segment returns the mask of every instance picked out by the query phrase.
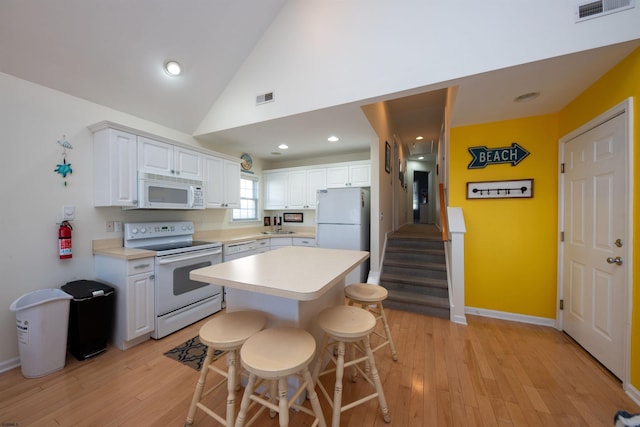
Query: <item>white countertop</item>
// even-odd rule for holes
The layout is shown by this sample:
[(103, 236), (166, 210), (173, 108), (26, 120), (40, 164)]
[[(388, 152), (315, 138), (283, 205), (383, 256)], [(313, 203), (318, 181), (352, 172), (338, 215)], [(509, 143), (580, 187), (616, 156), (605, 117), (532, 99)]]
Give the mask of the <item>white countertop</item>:
[(321, 296), (335, 284), (342, 283), (346, 275), (369, 257), (369, 252), (359, 251), (310, 247), (283, 247), (283, 248), (190, 271), (190, 279), (263, 294), (289, 298), (300, 301), (311, 301)]
[[(219, 242), (223, 244), (242, 242), (252, 240), (276, 238), (315, 238), (315, 233), (311, 231), (296, 231), (290, 234), (264, 234), (260, 231), (252, 230), (246, 231), (239, 229), (237, 230), (223, 230), (199, 232), (194, 234), (194, 240), (199, 240), (213, 242)], [(155, 251), (141, 249), (123, 248), (122, 237), (113, 239), (93, 240), (92, 245), (94, 255), (101, 255), (130, 260), (155, 256)]]

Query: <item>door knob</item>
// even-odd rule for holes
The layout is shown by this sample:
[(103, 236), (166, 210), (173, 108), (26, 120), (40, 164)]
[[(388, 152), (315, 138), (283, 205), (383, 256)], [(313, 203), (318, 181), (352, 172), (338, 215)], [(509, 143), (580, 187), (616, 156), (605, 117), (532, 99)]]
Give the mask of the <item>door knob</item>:
[(608, 257), (606, 261), (610, 264), (622, 265), (623, 264), (623, 260), (622, 257), (619, 256), (614, 258), (612, 257)]

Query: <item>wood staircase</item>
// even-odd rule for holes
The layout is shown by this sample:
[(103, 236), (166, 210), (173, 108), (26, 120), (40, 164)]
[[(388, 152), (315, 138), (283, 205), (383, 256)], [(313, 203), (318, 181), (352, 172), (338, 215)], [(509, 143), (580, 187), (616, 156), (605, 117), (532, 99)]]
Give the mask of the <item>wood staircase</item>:
[(446, 319), (450, 318), (448, 287), (444, 244), (441, 231), (433, 225), (423, 224), (410, 224), (402, 227), (388, 237), (380, 279), (380, 284), (388, 290), (389, 295), (385, 303), (385, 307), (425, 314)]

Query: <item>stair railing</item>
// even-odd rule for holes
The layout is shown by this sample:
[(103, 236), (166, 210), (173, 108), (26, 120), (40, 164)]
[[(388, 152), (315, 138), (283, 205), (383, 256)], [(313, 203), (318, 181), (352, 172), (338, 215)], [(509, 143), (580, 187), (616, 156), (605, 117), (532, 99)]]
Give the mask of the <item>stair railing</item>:
[(439, 185), (439, 192), (440, 222), (442, 233), (442, 237), (444, 242), (448, 241), (447, 223), (446, 210), (445, 195), (444, 186), (441, 182)]
[(466, 325), (465, 304), (464, 290), (465, 286), (464, 269), (464, 235), (466, 231), (462, 208), (456, 207), (447, 207), (447, 220), (449, 239), (445, 244), (446, 250), (446, 257), (448, 277), (450, 302), (450, 320), (454, 322)]

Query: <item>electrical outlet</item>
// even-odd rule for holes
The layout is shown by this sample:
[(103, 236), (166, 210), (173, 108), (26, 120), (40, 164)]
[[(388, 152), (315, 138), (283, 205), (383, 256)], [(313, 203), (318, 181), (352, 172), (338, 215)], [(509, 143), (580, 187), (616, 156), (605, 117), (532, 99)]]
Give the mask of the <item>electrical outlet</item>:
[(114, 232), (114, 221), (107, 221), (106, 224), (106, 231), (109, 232)]
[(123, 232), (123, 223), (120, 221), (115, 221), (114, 224), (114, 231), (117, 232)]

